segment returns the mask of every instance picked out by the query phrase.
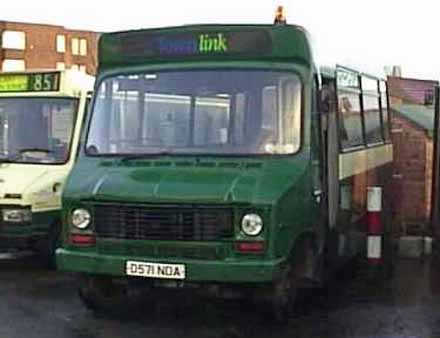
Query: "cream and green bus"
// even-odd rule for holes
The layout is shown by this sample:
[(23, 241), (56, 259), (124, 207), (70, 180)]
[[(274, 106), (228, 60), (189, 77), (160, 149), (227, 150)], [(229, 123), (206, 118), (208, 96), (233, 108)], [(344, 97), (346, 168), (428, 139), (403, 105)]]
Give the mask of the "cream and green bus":
[(94, 77), (78, 71), (68, 70), (64, 71), (31, 71), (8, 73), (0, 73), (0, 249), (43, 249), (51, 263), (59, 232), (61, 201), (61, 194), (65, 180), (76, 159), (81, 127), (88, 104), (88, 97), (93, 87)]

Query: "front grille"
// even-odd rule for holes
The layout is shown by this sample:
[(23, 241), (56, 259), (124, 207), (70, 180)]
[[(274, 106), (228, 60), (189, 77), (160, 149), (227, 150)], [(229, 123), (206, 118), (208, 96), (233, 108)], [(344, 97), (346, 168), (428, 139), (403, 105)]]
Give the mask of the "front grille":
[(219, 240), (232, 235), (232, 210), (229, 208), (195, 207), (154, 207), (138, 205), (130, 205), (113, 204), (109, 205), (94, 205), (94, 218), (95, 230), (98, 237), (106, 238), (127, 239), (152, 240), (172, 240), (195, 241), (212, 241)]

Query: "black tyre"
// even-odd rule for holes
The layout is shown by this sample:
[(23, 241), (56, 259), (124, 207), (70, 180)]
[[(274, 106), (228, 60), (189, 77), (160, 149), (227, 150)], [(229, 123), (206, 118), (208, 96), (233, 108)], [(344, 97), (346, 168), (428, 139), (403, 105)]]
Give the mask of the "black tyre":
[(56, 250), (61, 244), (61, 223), (59, 222), (55, 222), (50, 228), (49, 230), (48, 237), (47, 249), (45, 254), (45, 258), (47, 263), (47, 267), (51, 270), (56, 270)]
[(123, 286), (115, 284), (112, 278), (107, 276), (97, 276), (81, 275), (79, 278), (79, 296), (85, 306), (92, 311), (112, 313), (121, 308), (120, 306), (124, 304), (127, 300), (127, 289)]
[(274, 283), (272, 291), (271, 308), (273, 320), (275, 321), (275, 323), (284, 325), (287, 324), (293, 313), (297, 292), (297, 286), (293, 275), (292, 270), (289, 270), (284, 277)]
[(313, 243), (311, 239), (303, 239), (296, 247), (290, 261), (291, 263), (285, 272), (282, 278), (274, 282), (272, 289), (271, 305), (272, 307), (272, 316), (276, 323), (285, 325), (294, 314), (294, 307), (297, 296), (297, 290), (303, 286), (303, 282), (310, 277), (309, 275), (313, 267), (312, 267), (315, 254)]

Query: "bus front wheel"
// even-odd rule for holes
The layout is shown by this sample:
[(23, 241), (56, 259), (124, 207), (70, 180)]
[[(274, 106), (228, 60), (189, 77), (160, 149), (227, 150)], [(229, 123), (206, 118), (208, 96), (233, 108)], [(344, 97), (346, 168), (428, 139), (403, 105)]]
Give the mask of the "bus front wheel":
[(316, 261), (316, 252), (314, 242), (312, 238), (304, 238), (298, 242), (290, 258), (290, 263), (281, 278), (274, 282), (272, 289), (272, 312), (274, 320), (278, 323), (286, 324), (291, 316), (293, 315), (294, 306), (297, 296), (297, 289), (304, 287), (303, 283), (307, 280), (313, 281)]
[(126, 300), (126, 292), (125, 288), (119, 285), (116, 285), (111, 277), (101, 276), (97, 276), (81, 275), (79, 279), (79, 296), (85, 306), (89, 309), (95, 311), (113, 312), (118, 309), (121, 304)]
[(295, 274), (293, 273), (293, 269), (289, 268), (287, 272), (282, 278), (274, 283), (272, 287), (272, 295), (271, 299), (272, 315), (276, 323), (282, 324), (286, 324), (292, 315), (297, 292), (297, 285), (295, 279)]
[(52, 270), (56, 270), (56, 249), (60, 246), (61, 236), (61, 221), (55, 221), (50, 227), (48, 233), (47, 245), (42, 250), (43, 255), (48, 269)]

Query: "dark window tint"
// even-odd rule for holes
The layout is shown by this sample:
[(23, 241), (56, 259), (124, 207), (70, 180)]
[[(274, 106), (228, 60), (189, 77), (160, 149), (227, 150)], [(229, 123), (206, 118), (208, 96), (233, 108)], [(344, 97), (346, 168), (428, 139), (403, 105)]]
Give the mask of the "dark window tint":
[(382, 109), (383, 127), (383, 131), (385, 140), (388, 141), (390, 140), (390, 120), (389, 113), (388, 100), (386, 88), (386, 83), (382, 81), (380, 83), (381, 103)]
[(291, 73), (255, 70), (218, 70), (173, 71), (144, 74), (144, 73), (116, 76), (103, 81), (95, 95), (97, 96), (92, 114), (87, 146), (97, 154), (155, 154), (164, 152), (174, 154), (272, 154), (276, 155), (293, 154), (300, 149), (301, 123), (301, 83), (299, 77)]
[(339, 107), (339, 123), (340, 137), (342, 149), (347, 149), (360, 146), (364, 144), (362, 128), (362, 123), (360, 109), (360, 99), (359, 94), (341, 91), (338, 93)]
[(380, 115), (379, 102), (379, 97), (376, 95), (363, 95), (364, 120), (366, 137), (367, 144), (373, 144), (377, 143), (382, 142), (382, 136)]
[(68, 161), (78, 105), (78, 99), (47, 97), (13, 97), (7, 98), (5, 97), (0, 99), (0, 157), (7, 157), (15, 162), (26, 163), (61, 164)]
[(230, 142), (229, 137), (228, 127), (230, 124), (230, 97), (220, 98), (211, 98), (208, 97), (204, 98), (196, 98), (195, 115), (195, 125), (199, 127), (194, 129), (194, 145), (221, 145)]
[(380, 108), (380, 101), (378, 82), (376, 79), (371, 78), (363, 76), (362, 78), (363, 118), (364, 116), (365, 133), (366, 141), (369, 145), (383, 142), (382, 135), (381, 123)]

